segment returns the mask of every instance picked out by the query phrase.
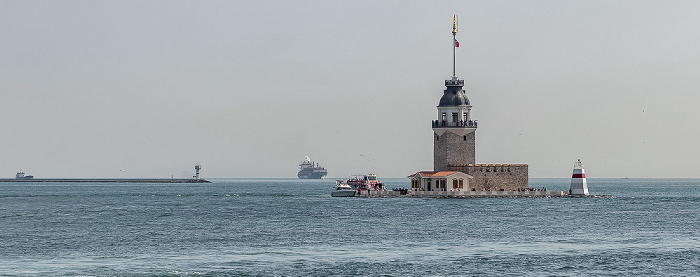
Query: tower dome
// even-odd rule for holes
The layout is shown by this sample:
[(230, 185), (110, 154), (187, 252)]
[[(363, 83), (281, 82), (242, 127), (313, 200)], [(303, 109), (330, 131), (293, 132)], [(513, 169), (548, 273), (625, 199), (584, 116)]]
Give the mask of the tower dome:
[(441, 98), (438, 107), (453, 106), (459, 106), (470, 105), (469, 100), (465, 93), (466, 92), (460, 88), (462, 87), (452, 87), (448, 86), (444, 93), (444, 94)]

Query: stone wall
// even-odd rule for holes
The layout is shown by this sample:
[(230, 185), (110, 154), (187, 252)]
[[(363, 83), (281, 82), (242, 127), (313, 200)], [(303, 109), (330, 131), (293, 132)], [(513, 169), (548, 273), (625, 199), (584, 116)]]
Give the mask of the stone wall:
[(463, 172), (474, 177), (470, 180), (469, 187), (477, 191), (483, 190), (490, 191), (497, 191), (501, 189), (508, 191), (528, 188), (528, 164), (467, 164), (465, 165), (448, 165), (447, 170)]
[(441, 135), (434, 134), (434, 171), (440, 171), (457, 170), (455, 169), (449, 169), (449, 165), (456, 164), (475, 164), (475, 132), (471, 132), (465, 136), (461, 136), (448, 131)]

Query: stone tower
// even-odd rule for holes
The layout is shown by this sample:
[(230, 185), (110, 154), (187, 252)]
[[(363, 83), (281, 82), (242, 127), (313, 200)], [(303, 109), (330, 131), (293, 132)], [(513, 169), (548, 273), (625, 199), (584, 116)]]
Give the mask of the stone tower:
[(447, 171), (449, 166), (475, 164), (475, 132), (477, 128), (477, 122), (471, 118), (471, 105), (463, 89), (464, 81), (457, 78), (455, 66), (456, 48), (460, 45), (456, 38), (457, 28), (456, 23), (453, 19), (453, 77), (449, 80), (445, 80), (445, 84), (446, 88), (437, 108), (437, 120), (432, 121), (432, 128), (434, 132), (434, 171)]
[(462, 165), (475, 164), (475, 132), (477, 128), (477, 122), (471, 118), (471, 105), (463, 89), (464, 81), (453, 78), (454, 79), (445, 81), (446, 88), (437, 108), (438, 114), (438, 119), (432, 122), (432, 128), (434, 132), (434, 171), (445, 171), (450, 170), (447, 165)]

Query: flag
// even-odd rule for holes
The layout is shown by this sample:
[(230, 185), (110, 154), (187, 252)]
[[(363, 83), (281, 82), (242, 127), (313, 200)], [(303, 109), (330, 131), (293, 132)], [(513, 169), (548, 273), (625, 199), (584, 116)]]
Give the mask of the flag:
[(456, 39), (454, 40), (455, 46), (455, 47), (459, 47), (459, 43)]

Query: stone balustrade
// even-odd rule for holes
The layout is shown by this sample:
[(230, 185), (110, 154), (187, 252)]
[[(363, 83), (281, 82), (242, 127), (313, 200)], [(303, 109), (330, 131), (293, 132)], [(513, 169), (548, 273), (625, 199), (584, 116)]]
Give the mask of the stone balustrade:
[(456, 122), (450, 122), (442, 120), (433, 120), (432, 123), (432, 128), (449, 127), (458, 127), (477, 128), (478, 124), (476, 120), (470, 120), (466, 122), (462, 121)]

